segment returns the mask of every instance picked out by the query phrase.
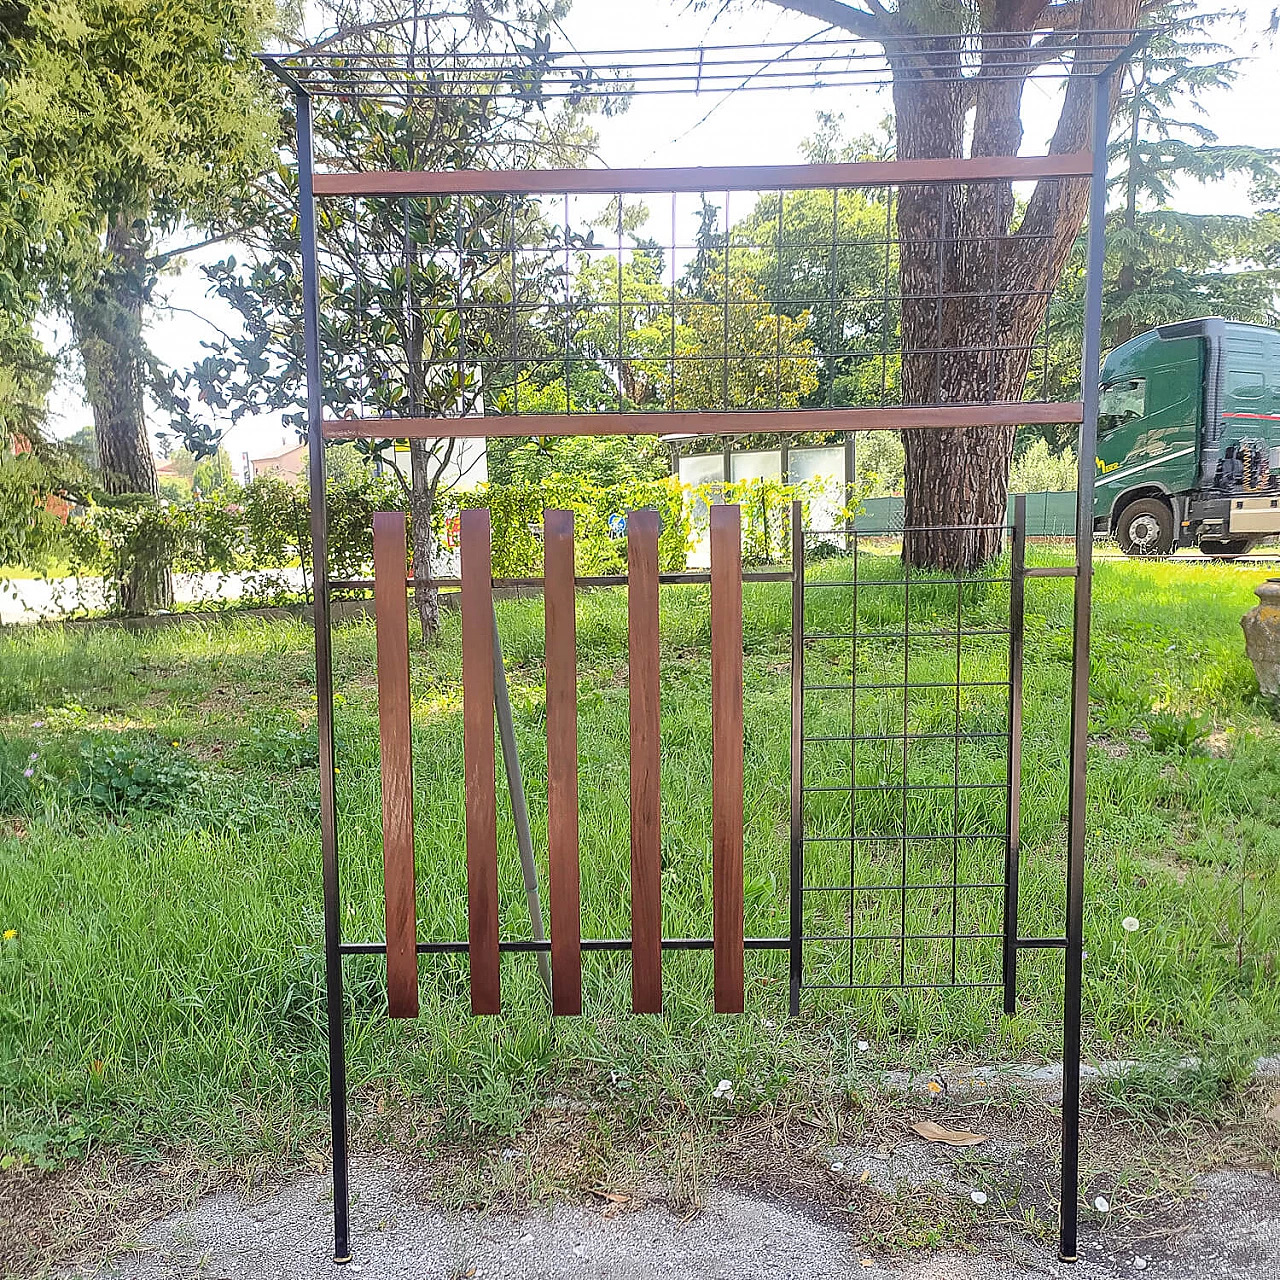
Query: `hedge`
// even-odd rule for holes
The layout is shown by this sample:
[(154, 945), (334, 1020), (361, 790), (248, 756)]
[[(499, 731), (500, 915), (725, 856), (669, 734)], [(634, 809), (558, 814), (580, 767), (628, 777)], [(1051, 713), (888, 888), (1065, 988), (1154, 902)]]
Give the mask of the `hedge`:
[[(504, 577), (532, 576), (541, 572), (540, 529), (545, 506), (574, 511), (577, 571), (586, 576), (624, 571), (627, 550), (616, 517), (636, 508), (654, 508), (660, 513), (659, 560), (663, 572), (684, 570), (692, 537), (705, 528), (708, 501), (725, 500), (742, 505), (744, 558), (748, 564), (783, 560), (788, 553), (791, 501), (807, 501), (816, 486), (766, 479), (692, 489), (672, 478), (602, 486), (576, 475), (552, 475), (539, 485), (487, 485), (441, 496), (433, 515), (437, 575), (448, 565), (456, 537), (458, 512), (464, 507), (488, 507), (492, 513), (494, 575)], [(139, 557), (168, 564), (175, 572), (259, 576), (246, 594), (266, 599), (282, 590), (279, 569), (300, 563), (309, 566), (311, 554), (307, 489), (269, 476), (242, 488), (182, 502), (93, 507), (71, 519), (64, 533), (62, 550), (74, 576), (101, 577), (117, 589)], [(372, 557), (372, 514), (380, 510), (403, 510), (408, 503), (398, 481), (368, 474), (348, 479), (332, 478), (327, 487), (330, 574), (341, 579), (368, 574)]]

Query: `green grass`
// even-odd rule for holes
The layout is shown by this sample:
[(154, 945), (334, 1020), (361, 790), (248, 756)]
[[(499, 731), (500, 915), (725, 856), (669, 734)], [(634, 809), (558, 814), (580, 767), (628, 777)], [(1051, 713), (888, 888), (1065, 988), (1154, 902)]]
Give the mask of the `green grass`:
[[(155, 632), (49, 627), (0, 637), (0, 930), (18, 931), (0, 944), (0, 1150), (27, 1162), (54, 1164), (104, 1142), (136, 1154), (195, 1146), (216, 1158), (293, 1153), (319, 1140), (325, 1085), (316, 773), (310, 759), (316, 683), (309, 630), (297, 623), (234, 619)], [(1094, 746), (1090, 761), (1086, 1006), (1088, 1051), (1099, 1056), (1198, 1054), (1233, 1060), (1280, 1045), (1280, 753), (1280, 731), (1259, 702), (1239, 630), (1258, 570), (1120, 561), (1097, 570), (1094, 627)], [(707, 1115), (716, 1080), (734, 1079), (740, 1106), (802, 1091), (843, 1093), (889, 1065), (925, 1065), (949, 1055), (999, 1059), (1058, 1056), (1061, 954), (1023, 954), (1018, 1015), (1001, 1017), (997, 992), (978, 989), (806, 993), (803, 1016), (787, 1021), (785, 958), (749, 952), (747, 1017), (712, 1016), (709, 956), (667, 956), (664, 1017), (629, 1015), (630, 968), (621, 956), (586, 957), (584, 1019), (549, 1019), (530, 956), (503, 958), (503, 1016), (470, 1018), (463, 960), (424, 960), (420, 1020), (389, 1024), (379, 960), (347, 961), (351, 1077), (358, 1111), (387, 1098), (407, 1100), (447, 1133), (512, 1130), (555, 1093), (575, 1094), (637, 1122), (661, 1106)], [(710, 933), (708, 590), (679, 586), (662, 591), (663, 923), (671, 936)], [(628, 790), (625, 596), (602, 590), (579, 597), (583, 925), (588, 936), (628, 934)], [(1061, 931), (1071, 586), (1059, 579), (1028, 583), (1021, 928), (1029, 936)], [(748, 935), (786, 933), (790, 596), (786, 585), (751, 584), (746, 591), (746, 890)], [(420, 937), (466, 936), (458, 623), (450, 613), (439, 645), (413, 656)], [(382, 933), (374, 629), (359, 623), (335, 632), (344, 936), (355, 941)], [(546, 840), (541, 602), (509, 601), (499, 611), (534, 828)], [(953, 885), (999, 878), (999, 842), (908, 842), (908, 868), (910, 933), (950, 931)], [(915, 583), (909, 601), (911, 680), (955, 680), (955, 644), (926, 635), (955, 621), (955, 588)], [(993, 731), (1003, 724), (1002, 691), (939, 689), (912, 695), (911, 732)], [(1004, 764), (999, 740), (912, 742), (909, 779), (1001, 780)], [(910, 832), (999, 829), (1004, 811), (999, 789), (911, 798)], [(807, 779), (901, 780), (901, 743), (813, 746)], [(899, 955), (893, 943), (859, 944), (863, 980), (951, 979), (951, 943), (935, 939)], [(500, 893), (504, 937), (527, 934), (527, 914), (509, 817), (500, 807)], [(1002, 626), (1008, 587), (994, 581), (966, 586), (960, 603), (967, 628)], [(863, 586), (857, 603), (862, 630), (901, 625), (902, 588)], [(864, 640), (856, 658), (861, 685), (902, 679), (902, 647)], [(956, 923), (968, 935), (999, 929), (998, 891), (957, 892)], [(901, 694), (867, 691), (859, 698), (859, 733), (901, 732)], [(965, 681), (1002, 678), (1005, 641), (996, 637), (967, 642), (959, 659)], [(851, 593), (836, 586), (810, 592), (810, 630), (848, 631)], [(997, 944), (973, 937), (957, 946), (955, 977), (980, 983), (998, 977)], [(902, 843), (869, 843), (853, 869), (859, 885), (899, 879)], [(816, 641), (808, 651), (809, 683), (849, 680), (848, 642)], [(865, 893), (854, 926), (862, 937), (899, 927), (900, 897)], [(808, 931), (848, 935), (848, 893), (806, 902)], [(833, 843), (811, 851), (809, 883), (849, 884), (848, 846)], [(816, 793), (806, 815), (813, 833), (848, 831), (849, 798)], [(859, 830), (897, 831), (902, 797), (860, 796)], [(848, 732), (847, 694), (808, 704), (808, 732)], [(808, 977), (841, 981), (848, 941), (813, 946)], [(829, 582), (848, 575), (839, 559), (813, 570)], [(121, 759), (145, 762), (121, 783)], [(871, 575), (900, 576), (889, 557)]]
[(68, 562), (56, 557), (40, 568), (17, 565), (0, 565), (0, 588), (7, 581), (50, 579), (63, 577), (69, 574), (70, 566)]

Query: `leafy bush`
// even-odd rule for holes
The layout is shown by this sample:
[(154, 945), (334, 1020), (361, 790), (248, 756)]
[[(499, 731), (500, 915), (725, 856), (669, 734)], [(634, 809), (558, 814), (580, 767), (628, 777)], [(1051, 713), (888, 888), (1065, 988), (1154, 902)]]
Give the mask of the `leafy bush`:
[(251, 728), (248, 740), (241, 745), (236, 756), (242, 763), (266, 765), (281, 770), (314, 768), (319, 760), (316, 729), (287, 725), (260, 727), (255, 725)]
[(1074, 490), (1078, 481), (1076, 452), (1068, 445), (1055, 454), (1045, 439), (1039, 436), (1012, 464), (1009, 485), (1009, 493), (1060, 492)]
[[(586, 576), (624, 571), (627, 547), (614, 518), (634, 509), (655, 508), (660, 516), (659, 559), (662, 572), (684, 570), (692, 533), (706, 523), (708, 501), (725, 500), (742, 505), (744, 559), (750, 564), (778, 561), (788, 555), (791, 501), (809, 498), (817, 483), (788, 485), (771, 478), (697, 489), (683, 487), (672, 477), (624, 479), (604, 486), (575, 473), (551, 474), (536, 483), (488, 484), (441, 496), (433, 510), (434, 542), (442, 553), (437, 573), (456, 547), (458, 515), (463, 508), (485, 506), (492, 512), (494, 576), (530, 576), (541, 572), (541, 528), (544, 508), (568, 509), (575, 514), (577, 570)], [(94, 507), (69, 522), (63, 548), (75, 576), (104, 577), (117, 598), (135, 560), (184, 572), (257, 576), (243, 586), (244, 598), (268, 602), (285, 590), (281, 568), (298, 562), (309, 566), (311, 554), (307, 487), (264, 476), (245, 489), (182, 501)], [(398, 482), (365, 470), (330, 477), (326, 492), (331, 575), (342, 578), (364, 577), (372, 565), (372, 514), (381, 510), (404, 510), (408, 503)]]
[(82, 797), (114, 815), (134, 810), (168, 811), (199, 792), (205, 776), (198, 763), (176, 745), (150, 739), (132, 740), (122, 739), (110, 742), (96, 741), (86, 743), (81, 749), (82, 763), (80, 785)]
[(1193, 754), (1198, 750), (1199, 744), (1211, 731), (1211, 723), (1206, 717), (1195, 715), (1182, 715), (1166, 709), (1147, 716), (1144, 723), (1153, 749), (1158, 752), (1178, 752), (1182, 754)]
[(1102, 662), (1093, 664), (1090, 681), (1090, 732), (1119, 736), (1125, 735), (1135, 726), (1145, 724), (1151, 710), (1151, 696), (1148, 690), (1135, 686), (1131, 679), (1117, 676), (1104, 669)]
[(578, 574), (597, 575), (624, 571), (626, 562), (626, 541), (611, 530), (610, 519), (634, 509), (655, 508), (660, 516), (659, 563), (665, 573), (684, 569), (691, 527), (685, 492), (675, 479), (627, 482), (601, 487), (577, 475), (553, 475), (540, 484), (485, 485), (468, 492), (448, 495), (437, 511), (437, 545), (447, 546), (452, 542), (458, 513), (464, 508), (487, 507), (491, 513), (494, 575), (499, 577), (536, 575), (542, 570), (541, 531), (544, 508), (571, 510), (575, 517), (575, 559)]
[(0, 564), (40, 566), (55, 552), (59, 531), (58, 521), (48, 508), (46, 498), (57, 487), (55, 478), (36, 455), (29, 453), (11, 454), (7, 442), (0, 436)]

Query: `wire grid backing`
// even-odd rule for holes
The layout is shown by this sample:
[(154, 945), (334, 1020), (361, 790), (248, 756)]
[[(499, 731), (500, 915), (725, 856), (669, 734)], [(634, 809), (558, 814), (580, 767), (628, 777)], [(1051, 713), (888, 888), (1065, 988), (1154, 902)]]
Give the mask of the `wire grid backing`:
[[(594, 101), (611, 110), (638, 97), (887, 86), (891, 79), (891, 68), (880, 43), (826, 31), (805, 39), (713, 45), (590, 50), (526, 47), (517, 42), (506, 48), (495, 42), (484, 48), (445, 28), (420, 28), (412, 50), (382, 51), (349, 41), (298, 54), (262, 56), (317, 97), (399, 103), (407, 93), (480, 96), (535, 106), (566, 101), (574, 105)], [(893, 36), (894, 53), (900, 68), (940, 83), (972, 80), (980, 74), (986, 82), (1063, 79), (1067, 74), (1097, 75), (1128, 46), (1134, 31), (1121, 28), (1073, 29), (1065, 25), (1055, 29)], [(415, 26), (407, 14), (397, 32), (384, 23), (383, 40), (404, 43)]]
[[(906, 376), (911, 404), (954, 402), (945, 388), (963, 384), (976, 402), (1052, 398), (1049, 329), (1052, 240), (1027, 228), (1012, 236), (963, 236), (956, 230), (965, 203), (1000, 200), (1007, 183), (972, 181), (913, 185), (936, 205), (937, 239), (911, 238), (924, 286), (906, 294), (900, 280), (899, 187), (855, 187), (646, 195), (454, 195), (404, 198), (326, 197), (322, 255), (326, 400), (334, 414), (351, 417), (627, 413), (819, 409), (901, 405)], [(1018, 331), (1009, 316), (1026, 315), (1025, 339), (997, 343), (992, 335)]]
[(1008, 767), (1011, 698), (1009, 557), (977, 575), (954, 577), (911, 570), (899, 557), (901, 532), (859, 530), (805, 531), (801, 811), (804, 848), (803, 918), (805, 988), (1000, 987), (1002, 980), (1002, 919), (1009, 824)]

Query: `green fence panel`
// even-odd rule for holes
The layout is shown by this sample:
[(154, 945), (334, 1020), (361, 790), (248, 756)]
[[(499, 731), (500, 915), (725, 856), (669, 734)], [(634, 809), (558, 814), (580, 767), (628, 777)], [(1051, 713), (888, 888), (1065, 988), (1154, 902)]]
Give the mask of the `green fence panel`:
[[(1027, 535), (1033, 537), (1072, 537), (1075, 527), (1075, 491), (1030, 493), (1026, 495), (1027, 517)], [(903, 525), (904, 498), (897, 496), (864, 499), (853, 522), (855, 529), (865, 535), (901, 532)], [(1014, 495), (1010, 494), (1005, 518), (1012, 524)]]

